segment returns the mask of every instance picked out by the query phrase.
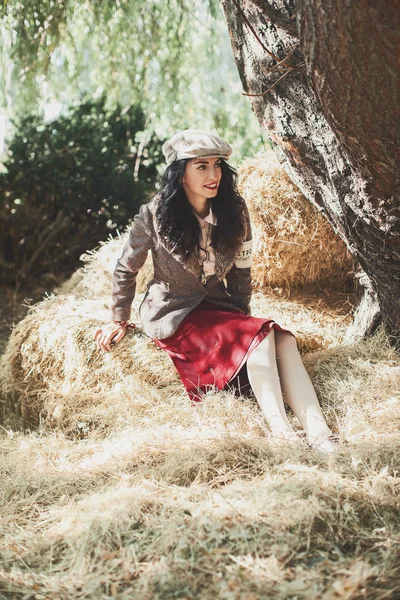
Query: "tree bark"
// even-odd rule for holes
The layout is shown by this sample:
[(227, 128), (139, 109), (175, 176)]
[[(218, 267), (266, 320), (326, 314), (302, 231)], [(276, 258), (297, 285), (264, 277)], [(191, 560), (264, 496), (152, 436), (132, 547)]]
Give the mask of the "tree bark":
[(361, 281), (359, 290), (361, 290), (359, 301), (352, 325), (348, 328), (342, 341), (342, 345), (349, 345), (357, 342), (364, 337), (368, 337), (374, 334), (381, 321), (381, 316), (379, 304), (376, 293), (372, 287), (371, 281), (363, 271), (356, 275)]
[[(400, 0), (296, 0), (222, 0), (231, 38), (233, 51), (245, 93), (250, 95), (253, 109), (260, 123), (274, 143), (287, 172), (303, 193), (325, 216), (359, 262), (370, 281), (372, 299), (376, 295), (385, 328), (395, 342), (400, 341), (400, 148)], [(358, 323), (358, 334), (371, 332), (371, 322), (376, 320), (373, 316), (369, 326)]]

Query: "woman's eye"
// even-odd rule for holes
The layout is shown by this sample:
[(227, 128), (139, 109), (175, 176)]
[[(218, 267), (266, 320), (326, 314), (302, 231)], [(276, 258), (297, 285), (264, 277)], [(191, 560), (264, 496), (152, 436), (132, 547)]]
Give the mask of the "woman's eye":
[[(206, 167), (206, 165), (201, 165), (196, 169), (199, 170), (204, 170)], [(214, 166), (217, 168), (221, 168), (221, 163), (218, 163)]]

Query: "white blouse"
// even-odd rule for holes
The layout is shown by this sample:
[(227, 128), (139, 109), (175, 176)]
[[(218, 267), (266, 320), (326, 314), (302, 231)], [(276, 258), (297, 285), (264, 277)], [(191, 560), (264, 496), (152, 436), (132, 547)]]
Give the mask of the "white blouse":
[[(195, 213), (201, 228), (201, 240), (200, 244), (201, 248), (200, 253), (200, 260), (202, 260), (204, 275), (207, 278), (214, 274), (215, 274), (215, 256), (213, 248), (211, 247), (212, 231), (212, 227), (217, 225), (217, 219), (213, 213), (210, 204), (208, 215), (203, 218)], [(202, 249), (206, 249), (209, 254), (208, 260)]]

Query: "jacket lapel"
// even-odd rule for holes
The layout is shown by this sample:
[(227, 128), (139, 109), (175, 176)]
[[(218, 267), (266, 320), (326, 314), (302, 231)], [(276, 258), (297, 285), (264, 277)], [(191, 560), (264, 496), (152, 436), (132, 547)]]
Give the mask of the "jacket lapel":
[(183, 258), (177, 254), (172, 251), (170, 251), (173, 256), (183, 267), (186, 271), (190, 273), (196, 277), (196, 279), (200, 279), (202, 272), (202, 267), (198, 257), (196, 253), (192, 253), (192, 255), (188, 258)]
[[(215, 273), (218, 279), (222, 280), (233, 266), (236, 260), (237, 254), (240, 249), (243, 241), (239, 238), (233, 248), (232, 247), (229, 251), (224, 249), (222, 251), (218, 248), (214, 249), (215, 257)], [(197, 253), (193, 252), (189, 258), (184, 258), (180, 256), (175, 252), (173, 247), (168, 247), (161, 239), (157, 232), (156, 234), (158, 243), (162, 245), (187, 272), (194, 276), (197, 280), (201, 279), (202, 271), (202, 267)], [(208, 227), (214, 227), (210, 223)]]
[[(221, 251), (219, 248), (214, 249), (215, 257), (215, 273), (218, 279), (222, 280), (233, 266), (242, 243), (240, 239), (230, 251), (225, 250)], [(183, 268), (197, 279), (201, 279), (202, 267), (199, 258), (195, 251), (189, 258), (183, 258), (174, 252), (173, 248), (168, 248), (161, 242), (168, 252), (173, 256), (175, 260), (181, 264)]]

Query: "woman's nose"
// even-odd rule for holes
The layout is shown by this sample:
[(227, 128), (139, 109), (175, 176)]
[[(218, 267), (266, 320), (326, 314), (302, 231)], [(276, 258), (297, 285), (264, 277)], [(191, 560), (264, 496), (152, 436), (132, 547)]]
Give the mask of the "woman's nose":
[(211, 167), (208, 173), (208, 178), (212, 180), (212, 181), (219, 180), (220, 176), (220, 172), (219, 168)]

